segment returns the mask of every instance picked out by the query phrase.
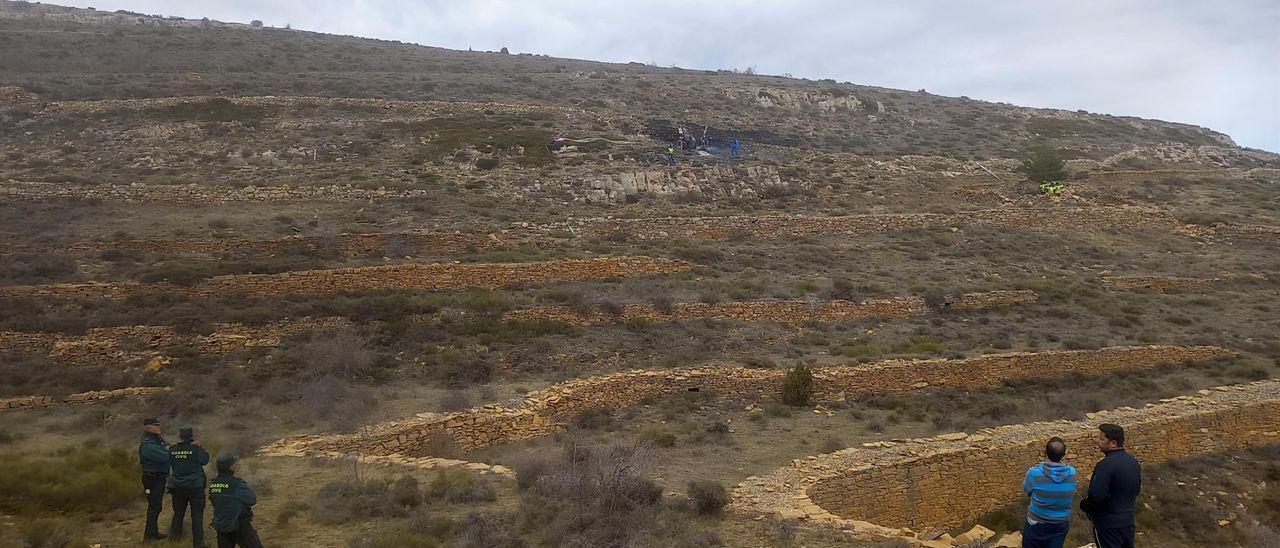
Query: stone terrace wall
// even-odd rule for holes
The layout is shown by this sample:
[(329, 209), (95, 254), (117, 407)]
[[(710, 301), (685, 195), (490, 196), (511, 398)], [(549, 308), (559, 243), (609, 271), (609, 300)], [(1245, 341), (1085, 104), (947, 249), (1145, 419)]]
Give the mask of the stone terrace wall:
[(1214, 224), (1209, 229), (1216, 235), (1232, 239), (1249, 240), (1274, 243), (1280, 241), (1280, 226), (1255, 225), (1251, 224)]
[(1146, 289), (1159, 292), (1197, 290), (1204, 289), (1222, 280), (1218, 278), (1204, 278), (1149, 275), (1147, 276), (1103, 276), (1098, 279), (1100, 283), (1111, 288), (1124, 289)]
[(41, 201), (64, 198), (90, 199), (136, 203), (156, 203), (182, 205), (221, 204), (243, 202), (344, 201), (370, 201), (427, 197), (431, 192), (424, 190), (412, 190), (370, 189), (339, 185), (305, 186), (238, 187), (206, 184), (164, 185), (137, 183), (126, 185), (80, 185), (60, 183), (8, 181), (0, 184), (0, 199), (19, 201)]
[(682, 217), (627, 219), (582, 219), (545, 226), (543, 230), (548, 232), (571, 227), (577, 235), (588, 237), (623, 237), (644, 240), (679, 238), (721, 240), (739, 236), (773, 238), (778, 237), (832, 235), (856, 236), (893, 230), (946, 227), (958, 225), (992, 226), (1033, 230), (1077, 232), (1084, 228), (1101, 229), (1136, 229), (1170, 231), (1177, 230), (1183, 225), (1161, 209), (1142, 206), (1115, 206), (1111, 207), (1009, 208), (978, 210), (952, 214), (923, 213), (887, 214), (866, 214), (824, 217), (768, 216)]
[(831, 526), (869, 537), (914, 537), (914, 530), (956, 527), (1021, 498), (1020, 484), (1027, 468), (1040, 460), (1040, 452), (1047, 437), (1063, 436), (1072, 452), (1068, 459), (1086, 479), (1099, 458), (1090, 441), (1100, 422), (1124, 425), (1129, 449), (1146, 465), (1190, 455), (1280, 442), (1280, 381), (1272, 380), (1199, 391), (1198, 395), (1166, 399), (1141, 409), (1126, 408), (1089, 414), (1085, 420), (1029, 423), (919, 439), (867, 443), (863, 447), (803, 458), (762, 477), (750, 477), (736, 487), (731, 508), (739, 513), (801, 519), (807, 523)]
[[(523, 308), (509, 312), (503, 318), (509, 320), (552, 320), (584, 325), (617, 323), (637, 319), (659, 322), (684, 321), (706, 318), (754, 322), (763, 321), (796, 324), (812, 321), (831, 322), (855, 320), (873, 317), (907, 317), (926, 313), (930, 310), (921, 297), (870, 300), (859, 302), (836, 300), (814, 302), (806, 301), (756, 301), (709, 303), (694, 302), (674, 304), (670, 311), (662, 311), (649, 304), (628, 304), (617, 314), (594, 310), (584, 312), (563, 306), (547, 306)], [(1031, 290), (1016, 291), (999, 291), (965, 294), (948, 303), (949, 307), (959, 309), (979, 309), (1037, 301), (1037, 295)]]
[[(707, 367), (669, 370), (635, 370), (569, 381), (530, 395), (516, 408), (491, 405), (448, 414), (425, 413), (408, 420), (386, 423), (357, 434), (287, 438), (263, 449), (267, 454), (290, 455), (358, 454), (423, 456), (433, 444), (444, 440), (465, 451), (508, 441), (538, 437), (562, 430), (564, 423), (589, 410), (616, 410), (650, 398), (697, 390), (723, 397), (756, 398), (779, 391), (784, 370), (735, 367)], [(815, 369), (815, 392), (818, 399), (833, 400), (865, 394), (908, 391), (931, 386), (969, 388), (995, 387), (1010, 379), (1055, 377), (1076, 372), (1090, 374), (1155, 367), (1161, 364), (1203, 360), (1234, 355), (1230, 350), (1214, 347), (1143, 346), (1139, 347), (1114, 347), (1095, 350), (999, 354), (960, 360), (890, 360), (868, 365)]]
[(4, 399), (0, 399), (0, 412), (28, 410), (49, 407), (62, 404), (73, 405), (86, 405), (111, 400), (144, 396), (169, 391), (169, 387), (132, 387), (112, 390), (82, 392), (63, 397), (45, 396), (26, 396)]
[(213, 332), (207, 335), (176, 332), (171, 326), (147, 325), (95, 328), (82, 335), (41, 332), (0, 332), (0, 354), (10, 352), (46, 355), (59, 361), (84, 365), (105, 365), (123, 366), (133, 361), (158, 356), (167, 348), (187, 347), (205, 354), (222, 354), (248, 348), (277, 346), (283, 337), (304, 332), (327, 330), (350, 326), (349, 320), (339, 317), (308, 318), (257, 325), (222, 324)]
[(644, 257), (612, 257), (520, 263), (445, 263), (411, 264), (320, 270), (295, 271), (276, 274), (250, 274), (217, 276), (204, 283), (189, 287), (163, 283), (145, 284), (135, 282), (37, 285), (0, 287), (0, 297), (81, 298), (121, 299), (140, 294), (180, 294), (195, 297), (210, 297), (228, 294), (236, 294), (254, 297), (271, 297), (295, 294), (323, 294), (386, 290), (448, 291), (470, 289), (496, 289), (523, 284), (541, 284), (673, 273), (691, 269), (693, 264), (680, 260)]
[(402, 233), (344, 234), (332, 237), (318, 236), (298, 236), (269, 240), (254, 240), (235, 238), (192, 238), (77, 242), (0, 245), (0, 255), (23, 253), (86, 253), (110, 250), (133, 251), (160, 254), (212, 254), (236, 251), (273, 254), (295, 249), (314, 250), (334, 250), (349, 256), (378, 254), (399, 255), (418, 253), (453, 253), (471, 249), (482, 250), (502, 245), (503, 241), (495, 235), (485, 235), (439, 232), (409, 232)]

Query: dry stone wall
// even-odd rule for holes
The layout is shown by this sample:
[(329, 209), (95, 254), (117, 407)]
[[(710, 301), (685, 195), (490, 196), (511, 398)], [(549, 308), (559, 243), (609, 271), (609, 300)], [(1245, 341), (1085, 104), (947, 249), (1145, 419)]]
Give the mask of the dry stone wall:
[(46, 396), (28, 396), (0, 399), (0, 413), (8, 411), (18, 411), (45, 408), (60, 405), (86, 405), (118, 399), (139, 397), (170, 391), (169, 387), (131, 387), (121, 389), (83, 392), (69, 395), (64, 397)]
[(721, 240), (737, 237), (771, 238), (805, 236), (857, 236), (894, 230), (964, 226), (989, 226), (1058, 232), (1078, 232), (1084, 229), (1131, 229), (1173, 231), (1183, 226), (1161, 209), (1142, 206), (1106, 206), (1102, 207), (1008, 208), (978, 210), (952, 214), (928, 213), (873, 214), (821, 217), (778, 216), (677, 217), (628, 219), (596, 218), (576, 220), (543, 226), (545, 232), (571, 230), (574, 234), (585, 237), (622, 237), (640, 240), (663, 240), (673, 238)]
[[(776, 393), (780, 388), (784, 370), (735, 367), (705, 367), (669, 370), (635, 370), (569, 381), (532, 394), (515, 407), (489, 405), (455, 413), (424, 413), (410, 419), (385, 423), (355, 434), (304, 436), (283, 439), (263, 449), (266, 454), (291, 455), (321, 455), (336, 454), (424, 456), (436, 444), (447, 443), (464, 451), (515, 440), (539, 437), (563, 430), (564, 424), (587, 411), (620, 409), (650, 398), (696, 390), (709, 392), (721, 397), (756, 398)], [(1230, 350), (1214, 347), (1143, 346), (1139, 347), (1114, 347), (1094, 350), (999, 354), (959, 360), (891, 360), (867, 365), (820, 368), (814, 371), (816, 398), (830, 401), (866, 394), (916, 390), (930, 386), (968, 388), (995, 387), (1010, 379), (1055, 377), (1072, 373), (1097, 374), (1154, 367), (1162, 364), (1204, 360), (1235, 355)]]
[(794, 460), (791, 464), (762, 477), (749, 477), (735, 488), (731, 510), (742, 514), (771, 516), (841, 529), (863, 538), (901, 537), (918, 540), (918, 532), (956, 527), (1020, 499), (1020, 484), (1027, 468), (1038, 462), (1045, 440), (1054, 435), (1063, 437), (1072, 451), (1068, 459), (1086, 479), (1099, 458), (1090, 441), (1099, 423), (1108, 422), (1125, 426), (1128, 449), (1144, 464), (1153, 464), (1189, 455), (1280, 442), (1280, 380), (1271, 380), (1199, 391), (1197, 395), (1165, 399), (1140, 409), (1126, 408), (1089, 414), (1084, 420), (1041, 422), (984, 429), (971, 434), (955, 433), (920, 439), (873, 442), (860, 447)]
[(123, 299), (133, 295), (156, 294), (179, 294), (194, 297), (209, 297), (232, 294), (254, 297), (271, 297), (295, 294), (324, 294), (392, 290), (448, 291), (470, 289), (497, 289), (522, 284), (542, 284), (675, 273), (690, 269), (695, 265), (681, 260), (645, 257), (612, 257), (520, 263), (447, 263), (411, 264), (320, 270), (295, 271), (276, 274), (251, 274), (218, 276), (195, 286), (182, 286), (164, 283), (148, 284), (132, 282), (34, 285), (0, 287), (0, 297), (79, 298)]
[(584, 219), (548, 225), (515, 224), (506, 229), (485, 233), (442, 232), (434, 231), (391, 233), (345, 234), (334, 236), (299, 236), (270, 240), (252, 240), (232, 238), (193, 238), (0, 245), (0, 255), (20, 253), (78, 253), (120, 250), (166, 254), (187, 253), (213, 254), (234, 251), (277, 253), (292, 249), (334, 250), (350, 256), (379, 254), (398, 256), (419, 253), (448, 253), (489, 249), (513, 243), (553, 244), (564, 234), (588, 237), (620, 236), (647, 240), (676, 237), (718, 240), (741, 236), (768, 238), (782, 236), (861, 235), (891, 230), (975, 224), (998, 225), (1002, 223), (1025, 229), (1063, 230), (1072, 228), (1071, 222), (1102, 222), (1100, 226), (1114, 228), (1167, 229), (1192, 237), (1213, 240), (1223, 239), (1280, 242), (1280, 226), (1227, 224), (1205, 226), (1181, 224), (1158, 209), (1125, 207), (1014, 208), (1015, 214), (990, 216), (989, 211), (1007, 211), (1003, 209), (975, 211), (971, 214), (875, 214), (828, 217), (751, 216), (636, 219)]
[(381, 188), (371, 189), (340, 185), (245, 187), (206, 184), (166, 185), (135, 183), (127, 185), (83, 185), (60, 183), (10, 181), (0, 183), (0, 199), (18, 201), (41, 201), (70, 198), (139, 203), (153, 203), (183, 205), (199, 205), (250, 202), (343, 201), (373, 201), (428, 197), (431, 192), (424, 190), (400, 190)]
[(89, 253), (109, 250), (132, 251), (160, 254), (214, 254), (234, 251), (273, 254), (295, 249), (316, 250), (333, 250), (349, 256), (381, 254), (395, 256), (419, 253), (451, 253), (469, 250), (483, 250), (502, 245), (504, 241), (495, 234), (484, 235), (441, 232), (407, 232), (399, 233), (344, 234), (335, 236), (298, 236), (269, 240), (253, 240), (237, 238), (191, 238), (76, 242), (0, 245), (0, 255), (23, 253)]
[(162, 355), (169, 348), (184, 347), (208, 354), (221, 354), (249, 348), (277, 346), (283, 337), (306, 332), (335, 329), (351, 325), (347, 319), (339, 317), (308, 318), (259, 325), (223, 324), (210, 334), (179, 333), (169, 326), (145, 325), (97, 328), (91, 329), (83, 335), (41, 332), (0, 332), (0, 354), (12, 352), (45, 355), (62, 362), (84, 365), (110, 365), (122, 367), (140, 360), (148, 360)]
[(1275, 243), (1280, 242), (1280, 226), (1255, 225), (1251, 224), (1215, 224), (1208, 228), (1215, 235), (1229, 239), (1248, 240)]
[(1158, 275), (1136, 276), (1109, 275), (1100, 277), (1099, 282), (1108, 287), (1119, 289), (1145, 289), (1160, 292), (1198, 290), (1207, 288), (1215, 283), (1222, 281), (1218, 278), (1205, 278), (1166, 276)]
[[(648, 304), (629, 304), (616, 314), (598, 310), (583, 311), (563, 306), (545, 306), (524, 308), (508, 312), (503, 319), (511, 320), (541, 320), (560, 321), (581, 325), (592, 325), (616, 323), (637, 319), (658, 322), (670, 322), (709, 318), (714, 319), (753, 322), (771, 322), (798, 324), (811, 321), (826, 322), (848, 321), (876, 317), (907, 317), (926, 313), (930, 310), (921, 297), (870, 300), (859, 302), (841, 300), (819, 301), (753, 301), (710, 303), (692, 302), (674, 304), (667, 312)], [(998, 291), (965, 294), (947, 303), (948, 307), (958, 309), (981, 309), (1036, 301), (1037, 296), (1032, 290)]]

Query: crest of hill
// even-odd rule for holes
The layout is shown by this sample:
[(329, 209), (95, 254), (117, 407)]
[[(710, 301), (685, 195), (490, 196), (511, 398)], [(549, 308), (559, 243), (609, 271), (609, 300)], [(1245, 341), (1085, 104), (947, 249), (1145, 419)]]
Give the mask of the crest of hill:
[(845, 83), (767, 76), (554, 58), (540, 55), (458, 51), (412, 44), (233, 23), (88, 10), (41, 4), (3, 2), (0, 13), (0, 85), (20, 86), (47, 100), (112, 99), (202, 95), (303, 95), (414, 100), (486, 101), (580, 107), (603, 112), (626, 113), (646, 122), (628, 130), (658, 136), (673, 124), (708, 126), (711, 133), (731, 132), (757, 144), (872, 155), (932, 154), (970, 160), (1017, 157), (1034, 144), (1050, 144), (1072, 157), (1100, 159), (1131, 148), (1171, 142), (1197, 146), (1236, 146), (1226, 135), (1193, 125), (1074, 111), (1031, 108)]

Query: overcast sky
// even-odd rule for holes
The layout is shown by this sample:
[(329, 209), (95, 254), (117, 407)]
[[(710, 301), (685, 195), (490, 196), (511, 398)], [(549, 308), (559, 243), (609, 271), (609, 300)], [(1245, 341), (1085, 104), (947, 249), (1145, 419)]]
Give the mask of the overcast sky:
[(1033, 106), (1077, 109), (1198, 124), (1229, 134), (1241, 145), (1280, 152), (1280, 0), (876, 0), (679, 1), (645, 0), (108, 0), (69, 3), (76, 6), (242, 22), (259, 19), (268, 25), (396, 40), (458, 49), (497, 50), (616, 62), (635, 61), (702, 69), (753, 67), (761, 73), (843, 81)]

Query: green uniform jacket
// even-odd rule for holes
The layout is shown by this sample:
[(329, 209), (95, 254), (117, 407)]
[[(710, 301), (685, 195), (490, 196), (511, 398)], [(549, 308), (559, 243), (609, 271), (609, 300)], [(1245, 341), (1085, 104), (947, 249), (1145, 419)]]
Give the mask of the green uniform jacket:
[(193, 442), (185, 441), (173, 445), (169, 449), (171, 473), (168, 479), (168, 487), (174, 489), (185, 489), (192, 490), (203, 489), (206, 485), (206, 478), (204, 467), (209, 461), (209, 454), (205, 449)]
[(242, 517), (251, 518), (252, 514), (251, 508), (256, 502), (256, 495), (246, 482), (230, 474), (221, 473), (209, 482), (209, 498), (214, 509), (212, 524), (213, 529), (220, 533), (229, 533), (237, 531)]
[(145, 433), (139, 445), (139, 460), (142, 473), (148, 475), (168, 475), (170, 466), (170, 458), (169, 451), (162, 437), (157, 434)]

